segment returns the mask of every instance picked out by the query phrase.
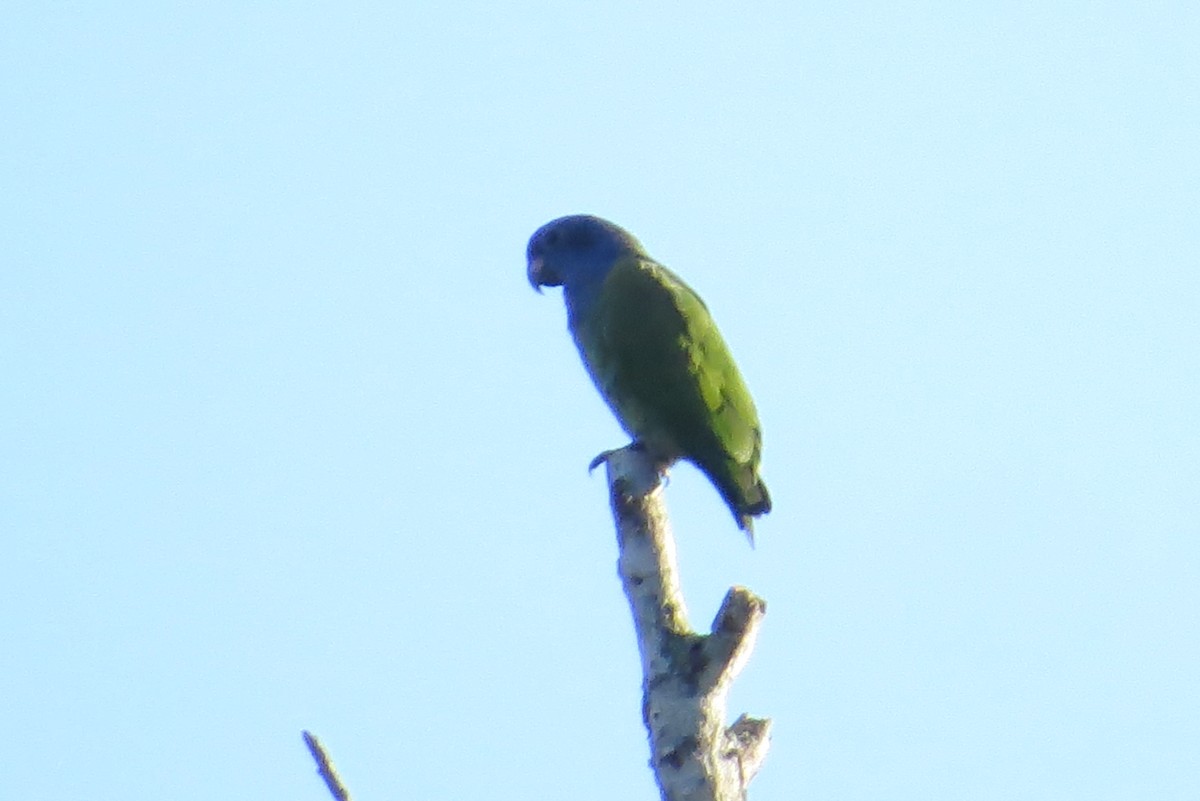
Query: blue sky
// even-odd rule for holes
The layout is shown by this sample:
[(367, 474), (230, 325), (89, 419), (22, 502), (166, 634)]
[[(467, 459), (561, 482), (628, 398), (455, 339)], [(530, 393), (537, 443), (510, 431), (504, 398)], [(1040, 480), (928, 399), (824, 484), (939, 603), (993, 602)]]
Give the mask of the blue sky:
[(14, 3), (0, 32), (0, 372), (0, 672), (4, 785), (14, 798), (326, 798), (298, 735), (306, 727), (323, 738), (356, 798), (651, 798), (635, 643), (617, 578), (604, 481), (584, 466), (623, 437), (578, 365), (557, 293), (533, 294), (524, 278), (524, 242), (537, 225), (564, 213), (594, 212), (623, 224), (706, 297), (752, 388), (765, 426), (764, 473), (776, 504), (751, 552), (704, 478), (684, 465), (667, 491), (693, 623), (706, 626), (728, 585), (747, 584), (770, 605), (757, 650), (735, 688), (730, 710), (775, 718), (773, 749), (753, 791), (755, 799), (1194, 799), (1200, 792), (1200, 225), (1200, 9), (1189, 3), (840, 4), (451, 4), (423, 9), (353, 4)]

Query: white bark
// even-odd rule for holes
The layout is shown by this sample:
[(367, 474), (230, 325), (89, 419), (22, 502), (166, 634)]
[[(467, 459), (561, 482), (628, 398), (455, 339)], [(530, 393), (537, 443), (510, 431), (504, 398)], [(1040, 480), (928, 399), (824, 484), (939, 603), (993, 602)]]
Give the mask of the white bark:
[(618, 568), (633, 615), (643, 668), (643, 717), (649, 733), (651, 761), (664, 801), (740, 801), (746, 798), (746, 787), (760, 768), (769, 746), (770, 720), (741, 717), (728, 728), (724, 723), (728, 690), (750, 654), (766, 603), (744, 587), (730, 589), (706, 636), (691, 630), (678, 580), (674, 544), (663, 503), (661, 477), (655, 466), (638, 450), (623, 448), (604, 455), (620, 552)]

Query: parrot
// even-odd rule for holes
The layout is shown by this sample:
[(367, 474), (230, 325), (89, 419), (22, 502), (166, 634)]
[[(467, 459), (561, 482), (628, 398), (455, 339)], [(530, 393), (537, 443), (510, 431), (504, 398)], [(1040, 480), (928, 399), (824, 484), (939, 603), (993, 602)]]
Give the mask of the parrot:
[[(763, 438), (756, 408), (743, 379), (704, 302), (680, 277), (650, 257), (640, 242), (626, 230), (602, 218), (584, 214), (561, 217), (543, 225), (532, 235), (527, 248), (527, 277), (534, 289), (562, 286), (569, 328), (590, 378), (637, 449), (642, 449), (662, 472), (681, 459), (693, 463), (713, 484), (753, 546), (753, 518), (771, 511), (772, 503), (759, 471)], [(602, 453), (592, 465), (604, 460)]]

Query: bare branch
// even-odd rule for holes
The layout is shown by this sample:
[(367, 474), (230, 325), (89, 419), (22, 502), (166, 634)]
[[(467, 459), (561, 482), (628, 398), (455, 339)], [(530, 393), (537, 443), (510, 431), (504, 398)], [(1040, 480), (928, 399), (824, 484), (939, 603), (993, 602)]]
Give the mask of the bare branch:
[(643, 669), (643, 717), (649, 733), (653, 767), (664, 801), (740, 801), (746, 797), (746, 786), (761, 767), (769, 745), (770, 720), (741, 717), (727, 729), (724, 724), (728, 690), (748, 658), (765, 611), (765, 602), (743, 587), (731, 588), (707, 635), (696, 634), (690, 627), (677, 575), (675, 548), (662, 498), (661, 476), (653, 463), (638, 449), (624, 448), (604, 454), (620, 553), (618, 568), (634, 619)]
[(305, 743), (317, 764), (318, 773), (324, 781), (335, 801), (350, 801), (350, 795), (341, 782), (332, 763), (317, 738), (308, 731), (302, 732)]

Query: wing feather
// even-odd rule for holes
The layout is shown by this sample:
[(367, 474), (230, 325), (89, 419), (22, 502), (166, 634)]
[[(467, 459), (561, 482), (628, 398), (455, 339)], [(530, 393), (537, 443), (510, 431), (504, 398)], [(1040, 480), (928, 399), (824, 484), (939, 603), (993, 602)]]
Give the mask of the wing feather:
[(627, 256), (612, 267), (591, 313), (581, 321), (575, 337), (595, 383), (625, 429), (665, 462), (681, 458), (692, 461), (710, 476), (732, 507), (759, 506), (765, 498), (757, 498), (757, 471), (761, 442), (757, 413), (748, 390), (703, 300), (675, 274), (647, 257)]

